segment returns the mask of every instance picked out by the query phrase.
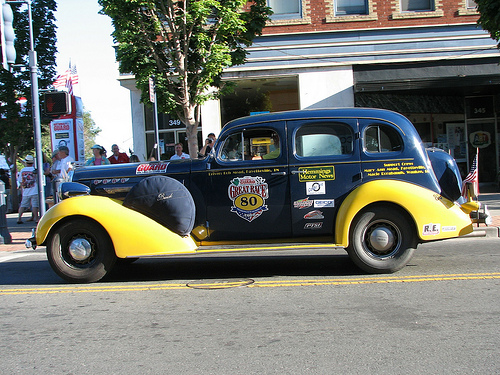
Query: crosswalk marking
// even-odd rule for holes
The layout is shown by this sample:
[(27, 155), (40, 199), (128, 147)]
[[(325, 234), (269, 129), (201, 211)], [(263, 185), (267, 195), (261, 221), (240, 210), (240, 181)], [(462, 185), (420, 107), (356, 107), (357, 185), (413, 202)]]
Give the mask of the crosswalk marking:
[(36, 253), (23, 253), (19, 254), (14, 254), (5, 256), (1, 256), (0, 259), (0, 263), (9, 261), (15, 259), (23, 257), (30, 255), (34, 255)]

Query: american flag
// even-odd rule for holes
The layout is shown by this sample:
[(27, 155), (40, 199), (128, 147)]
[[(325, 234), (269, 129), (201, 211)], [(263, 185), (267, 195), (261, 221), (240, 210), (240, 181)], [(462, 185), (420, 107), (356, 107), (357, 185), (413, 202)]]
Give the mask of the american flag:
[(472, 183), (475, 185), (475, 189), (479, 195), (478, 174), (477, 166), (478, 160), (478, 154), (476, 154), (469, 172), (468, 174), (463, 181), (462, 194), (463, 197), (467, 199), (466, 183)]
[(78, 74), (77, 72), (76, 65), (71, 65), (70, 62), (70, 67), (63, 73), (57, 77), (53, 84), (54, 87), (58, 90), (66, 91), (70, 94), (74, 95), (74, 88), (79, 82)]

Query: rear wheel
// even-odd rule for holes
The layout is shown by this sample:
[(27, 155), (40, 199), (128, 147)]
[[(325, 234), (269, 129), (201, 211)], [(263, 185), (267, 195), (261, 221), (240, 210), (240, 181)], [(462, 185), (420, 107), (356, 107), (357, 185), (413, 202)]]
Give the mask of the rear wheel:
[(105, 276), (112, 268), (116, 261), (113, 245), (108, 234), (100, 224), (88, 219), (78, 218), (67, 222), (55, 229), (50, 238), (47, 245), (47, 254), (49, 262), (54, 271), (61, 277), (69, 282), (82, 283), (94, 282), (99, 280)]
[(398, 271), (406, 265), (412, 257), (418, 241), (410, 219), (407, 214), (395, 208), (376, 206), (364, 211), (356, 216), (351, 226), (350, 235), (350, 243), (347, 251), (350, 257), (357, 266), (366, 271), (372, 273), (390, 273)]

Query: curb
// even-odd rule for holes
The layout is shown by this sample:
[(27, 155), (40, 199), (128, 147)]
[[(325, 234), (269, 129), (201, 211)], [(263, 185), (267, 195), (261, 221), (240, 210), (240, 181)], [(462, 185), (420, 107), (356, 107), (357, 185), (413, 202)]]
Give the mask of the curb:
[(473, 232), (462, 237), (466, 238), (467, 237), (500, 237), (500, 228), (495, 226), (489, 226), (487, 227), (474, 227)]

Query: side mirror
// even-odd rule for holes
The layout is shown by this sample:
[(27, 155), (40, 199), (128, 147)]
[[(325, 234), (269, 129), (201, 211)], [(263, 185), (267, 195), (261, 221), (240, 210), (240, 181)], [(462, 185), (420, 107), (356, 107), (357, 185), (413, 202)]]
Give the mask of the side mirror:
[(61, 184), (59, 192), (61, 201), (63, 199), (64, 199), (76, 196), (89, 195), (90, 193), (90, 188), (87, 186), (79, 183), (73, 182), (66, 182)]

